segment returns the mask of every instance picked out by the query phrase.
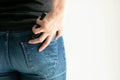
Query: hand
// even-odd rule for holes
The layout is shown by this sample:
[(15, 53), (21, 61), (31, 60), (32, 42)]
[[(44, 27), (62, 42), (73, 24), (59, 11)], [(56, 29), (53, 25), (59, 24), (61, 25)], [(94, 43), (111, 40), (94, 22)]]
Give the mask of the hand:
[(62, 34), (62, 24), (63, 18), (59, 16), (53, 16), (53, 18), (51, 13), (48, 13), (44, 19), (42, 20), (40, 20), (40, 17), (37, 18), (36, 23), (37, 24), (41, 26), (40, 28), (36, 28), (37, 25), (34, 25), (32, 28), (33, 33), (36, 34), (41, 33), (43, 34), (39, 37), (35, 39), (29, 40), (30, 45), (31, 44), (34, 44), (43, 42), (44, 43), (40, 46), (39, 51), (41, 51), (45, 49), (50, 43), (52, 39), (56, 32), (57, 34), (56, 35), (56, 39), (60, 37)]

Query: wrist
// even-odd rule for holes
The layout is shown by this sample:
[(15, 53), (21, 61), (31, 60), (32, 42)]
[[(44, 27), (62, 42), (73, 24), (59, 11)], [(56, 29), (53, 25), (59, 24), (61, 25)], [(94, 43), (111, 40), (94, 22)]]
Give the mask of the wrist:
[(50, 14), (51, 18), (55, 19), (53, 18), (60, 18), (64, 16), (64, 11), (60, 10), (56, 10), (58, 9), (54, 10), (52, 10), (49, 12), (49, 16)]
[(67, 0), (52, 0), (52, 7), (50, 12), (48, 13), (50, 14), (52, 18), (60, 18), (64, 16), (65, 10), (65, 1)]

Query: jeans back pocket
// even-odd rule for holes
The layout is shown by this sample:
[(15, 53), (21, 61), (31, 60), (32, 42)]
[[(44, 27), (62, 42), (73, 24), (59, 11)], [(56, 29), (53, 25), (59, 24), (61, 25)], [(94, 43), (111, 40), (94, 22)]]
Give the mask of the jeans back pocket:
[(34, 73), (38, 75), (41, 75), (48, 78), (49, 77), (55, 74), (55, 68), (57, 63), (58, 57), (58, 47), (57, 40), (55, 40), (51, 42), (43, 51), (39, 52), (38, 49), (42, 44), (41, 43), (35, 44), (30, 44), (27, 42), (21, 42), (21, 43), (24, 53), (27, 57), (28, 65), (31, 73)]

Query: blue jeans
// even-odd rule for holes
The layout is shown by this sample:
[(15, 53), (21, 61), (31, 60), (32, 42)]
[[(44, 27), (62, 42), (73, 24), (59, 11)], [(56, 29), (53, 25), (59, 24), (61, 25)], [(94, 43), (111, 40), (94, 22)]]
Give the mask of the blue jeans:
[(43, 51), (39, 52), (38, 53), (38, 49), (42, 43), (33, 44), (29, 44), (28, 41), (28, 40), (32, 39), (31, 37), (33, 34), (31, 30), (27, 30), (25, 31), (0, 31), (0, 80), (66, 80), (66, 60), (65, 55), (64, 42), (62, 37), (61, 37), (56, 40), (51, 41), (51, 43)]

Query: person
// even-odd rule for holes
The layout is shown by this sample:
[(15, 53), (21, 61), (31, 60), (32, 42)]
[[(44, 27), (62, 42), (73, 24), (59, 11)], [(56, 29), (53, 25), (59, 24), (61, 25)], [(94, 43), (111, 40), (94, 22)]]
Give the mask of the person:
[(62, 25), (64, 17), (65, 7), (65, 0), (0, 0), (0, 80), (66, 80), (66, 60), (65, 53), (64, 40), (62, 34), (62, 30), (63, 26)]

